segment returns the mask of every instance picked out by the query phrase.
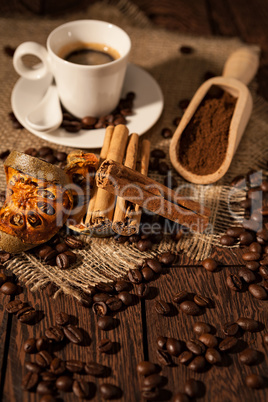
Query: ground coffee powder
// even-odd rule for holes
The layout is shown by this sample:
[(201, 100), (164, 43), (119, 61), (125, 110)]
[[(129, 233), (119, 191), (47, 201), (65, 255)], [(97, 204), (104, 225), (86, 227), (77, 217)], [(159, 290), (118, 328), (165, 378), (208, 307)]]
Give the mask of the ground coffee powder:
[(212, 94), (212, 91), (204, 98), (191, 120), (182, 134), (180, 141), (179, 153), (178, 157), (181, 164), (188, 170), (198, 175), (206, 175), (214, 173), (220, 166), (225, 158), (228, 142), (229, 129), (236, 101), (236, 98), (226, 92), (221, 91), (218, 87), (215, 87)]

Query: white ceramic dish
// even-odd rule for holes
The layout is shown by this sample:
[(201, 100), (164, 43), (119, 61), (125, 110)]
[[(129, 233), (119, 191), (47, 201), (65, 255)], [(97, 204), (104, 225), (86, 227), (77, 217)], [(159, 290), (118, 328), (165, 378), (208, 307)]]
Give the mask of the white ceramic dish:
[[(12, 110), (20, 123), (30, 132), (43, 139), (58, 145), (62, 145), (77, 148), (101, 148), (103, 144), (105, 129), (83, 130), (77, 133), (69, 133), (61, 128), (48, 132), (43, 132), (32, 129), (27, 123), (26, 117), (35, 106), (40, 102), (46, 91), (51, 81), (51, 75), (37, 81), (29, 80), (24, 78), (20, 78), (15, 85), (12, 92), (11, 101)], [(136, 97), (134, 102), (133, 115), (127, 118), (128, 121), (127, 126), (130, 133), (135, 132), (140, 135), (143, 134), (153, 126), (159, 118), (162, 112), (164, 103), (163, 96), (160, 86), (150, 74), (141, 68), (133, 64), (129, 64), (127, 70), (121, 97), (124, 97), (128, 91), (132, 91), (136, 93)]]

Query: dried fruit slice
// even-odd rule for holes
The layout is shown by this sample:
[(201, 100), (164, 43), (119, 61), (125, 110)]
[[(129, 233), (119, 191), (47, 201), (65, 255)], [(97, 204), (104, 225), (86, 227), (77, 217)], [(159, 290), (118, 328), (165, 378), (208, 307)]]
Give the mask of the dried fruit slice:
[(0, 210), (0, 247), (6, 251), (14, 253), (27, 250), (47, 241), (54, 236), (66, 221), (71, 211), (73, 204), (71, 191), (66, 187), (69, 181), (68, 177), (63, 170), (46, 162), (25, 154), (13, 150), (4, 163), (7, 183), (7, 191), (5, 204)]

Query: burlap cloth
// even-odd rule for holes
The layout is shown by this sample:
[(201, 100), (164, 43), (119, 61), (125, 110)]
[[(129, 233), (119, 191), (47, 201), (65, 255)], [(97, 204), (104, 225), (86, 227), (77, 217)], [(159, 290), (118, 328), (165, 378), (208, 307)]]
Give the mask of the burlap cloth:
[[(229, 225), (241, 222), (244, 213), (236, 203), (245, 197), (244, 191), (234, 192), (229, 185), (232, 178), (251, 169), (265, 168), (268, 157), (268, 104), (256, 95), (256, 81), (249, 86), (254, 100), (254, 108), (250, 121), (231, 166), (228, 172), (222, 180), (213, 185), (203, 186), (191, 186), (191, 190), (185, 188), (183, 192), (194, 196), (196, 200), (203, 201), (211, 210), (211, 232), (205, 235), (195, 234), (187, 235), (177, 243), (165, 239), (150, 252), (140, 253), (132, 244), (119, 245), (112, 239), (86, 239), (88, 244), (84, 250), (78, 251), (79, 261), (75, 266), (65, 271), (43, 264), (31, 254), (25, 253), (12, 259), (6, 266), (34, 291), (50, 282), (54, 282), (58, 286), (59, 290), (79, 298), (82, 290), (88, 292), (88, 286), (99, 281), (106, 281), (124, 274), (131, 266), (136, 266), (139, 260), (149, 255), (154, 255), (164, 250), (182, 251), (194, 259), (201, 260), (208, 256), (213, 245), (218, 244), (220, 235)], [(61, 19), (16, 15), (16, 21), (12, 15), (0, 19), (0, 43), (1, 49), (6, 45), (15, 47), (24, 41), (31, 40), (44, 44), (50, 31), (59, 25), (69, 20), (88, 18), (104, 20), (117, 24), (127, 31), (132, 41), (132, 49), (130, 61), (147, 70), (159, 83), (164, 95), (164, 110), (159, 122), (144, 136), (152, 141), (153, 146), (168, 151), (170, 140), (161, 137), (161, 129), (166, 126), (175, 129), (172, 123), (173, 119), (181, 113), (178, 107), (178, 100), (185, 98), (190, 99), (203, 81), (204, 73), (209, 70), (220, 76), (225, 61), (229, 54), (241, 46), (241, 41), (235, 37), (230, 39), (191, 37), (154, 28), (140, 10), (129, 2), (122, 1), (98, 2), (82, 12), (66, 15)], [(14, 130), (7, 114), (11, 111), (10, 100), (12, 89), (18, 77), (12, 66), (12, 60), (1, 51), (0, 80), (1, 84), (0, 101), (0, 143), (1, 150), (11, 149), (24, 150), (30, 146), (38, 147), (47, 144), (24, 129)], [(189, 55), (180, 54), (178, 50), (182, 44), (194, 47), (194, 52)], [(5, 189), (5, 176), (1, 165), (1, 188)], [(235, 217), (228, 210), (229, 201), (234, 202), (232, 207)], [(163, 176), (153, 175), (154, 178), (162, 182)], [(63, 147), (56, 147), (66, 151), (71, 150)], [(180, 185), (184, 182), (177, 176)]]

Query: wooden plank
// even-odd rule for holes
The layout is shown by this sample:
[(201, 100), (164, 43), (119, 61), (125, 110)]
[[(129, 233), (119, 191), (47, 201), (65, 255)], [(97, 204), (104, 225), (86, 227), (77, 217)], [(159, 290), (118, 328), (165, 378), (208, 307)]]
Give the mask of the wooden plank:
[[(186, 290), (192, 293), (198, 293), (209, 297), (215, 302), (215, 307), (206, 309), (204, 314), (197, 317), (187, 316), (174, 306), (173, 314), (169, 317), (158, 315), (154, 309), (154, 300), (146, 300), (146, 314), (149, 360), (156, 363), (158, 362), (156, 354), (156, 338), (160, 335), (185, 340), (195, 337), (192, 328), (195, 321), (204, 321), (210, 323), (217, 329), (217, 335), (223, 338), (222, 326), (224, 322), (235, 320), (240, 316), (252, 317), (263, 323), (267, 322), (267, 302), (254, 300), (247, 292), (237, 294), (229, 289), (226, 284), (226, 277), (228, 272), (235, 272), (237, 268), (222, 268), (218, 273), (210, 273), (201, 268), (195, 267), (185, 267), (180, 269), (172, 268), (155, 283), (158, 289), (158, 294), (156, 298), (171, 302), (173, 294), (178, 290)], [(239, 349), (242, 350), (245, 346), (244, 342), (263, 353), (263, 360), (261, 364), (251, 367), (243, 366), (239, 363), (237, 353), (225, 354), (223, 367), (212, 367), (204, 373), (194, 373), (185, 366), (178, 363), (176, 358), (174, 358), (175, 367), (162, 367), (162, 374), (168, 381), (165, 387), (167, 393), (183, 392), (184, 381), (189, 378), (194, 378), (203, 382), (205, 386), (205, 394), (201, 401), (236, 401), (265, 402), (268, 397), (268, 388), (256, 391), (247, 388), (244, 384), (245, 375), (251, 372), (263, 374), (267, 378), (268, 370), (265, 360), (266, 351), (262, 343), (264, 331), (256, 333), (245, 333), (239, 340)]]
[[(61, 295), (55, 300), (48, 297), (46, 290), (41, 293), (32, 293), (24, 289), (21, 299), (27, 300), (38, 310), (44, 313), (44, 317), (40, 322), (33, 326), (22, 324), (15, 318), (13, 320), (10, 339), (10, 348), (8, 358), (3, 399), (4, 402), (17, 401), (39, 401), (41, 397), (36, 394), (22, 391), (21, 384), (23, 375), (27, 372), (24, 366), (25, 359), (34, 361), (34, 355), (24, 355), (23, 344), (28, 338), (37, 337), (44, 334), (45, 329), (55, 323), (55, 312), (64, 311), (70, 314), (79, 327), (86, 331), (89, 335), (90, 340), (86, 346), (80, 346), (69, 343), (64, 347), (55, 352), (57, 356), (65, 360), (70, 359), (79, 359), (83, 361), (93, 360), (111, 367), (111, 374), (108, 378), (98, 379), (85, 374), (83, 378), (96, 384), (98, 390), (100, 384), (107, 382), (118, 385), (123, 390), (123, 399), (129, 401), (138, 400), (137, 391), (136, 364), (143, 359), (143, 350), (141, 309), (140, 304), (136, 304), (115, 315), (121, 324), (113, 330), (105, 332), (96, 328), (96, 320), (92, 310), (81, 306), (71, 297)], [(117, 343), (118, 351), (114, 354), (100, 354), (97, 350), (96, 346), (99, 340), (107, 337)], [(63, 396), (66, 402), (76, 399), (71, 392)], [(97, 391), (92, 401), (101, 401), (100, 392)]]

